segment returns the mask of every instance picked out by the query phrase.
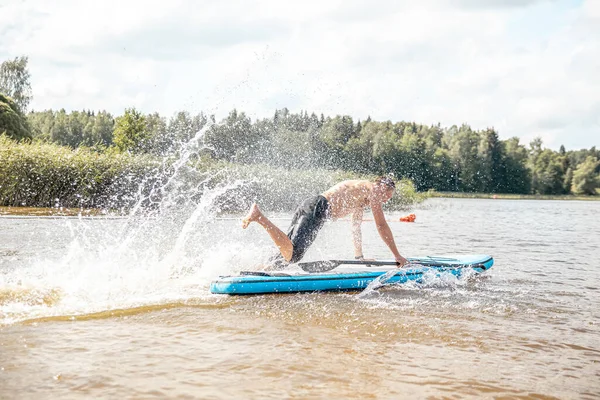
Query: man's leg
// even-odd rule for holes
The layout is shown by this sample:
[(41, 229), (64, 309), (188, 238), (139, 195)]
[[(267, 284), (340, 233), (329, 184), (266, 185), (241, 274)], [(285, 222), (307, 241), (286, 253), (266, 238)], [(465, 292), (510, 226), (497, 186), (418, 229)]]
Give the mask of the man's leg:
[(293, 254), (293, 244), (286, 234), (282, 231), (262, 214), (256, 203), (254, 203), (246, 217), (242, 221), (242, 228), (246, 229), (251, 222), (256, 222), (262, 226), (266, 230), (286, 261), (290, 261)]

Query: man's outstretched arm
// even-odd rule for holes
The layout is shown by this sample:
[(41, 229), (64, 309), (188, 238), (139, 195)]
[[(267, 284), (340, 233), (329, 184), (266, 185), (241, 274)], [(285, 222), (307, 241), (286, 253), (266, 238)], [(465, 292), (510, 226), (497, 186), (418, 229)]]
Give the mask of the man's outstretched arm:
[(374, 219), (376, 224), (377, 230), (380, 236), (384, 242), (389, 248), (393, 254), (397, 262), (402, 266), (408, 263), (406, 259), (400, 255), (394, 240), (393, 235), (386, 220), (380, 203), (372, 203), (371, 207)]

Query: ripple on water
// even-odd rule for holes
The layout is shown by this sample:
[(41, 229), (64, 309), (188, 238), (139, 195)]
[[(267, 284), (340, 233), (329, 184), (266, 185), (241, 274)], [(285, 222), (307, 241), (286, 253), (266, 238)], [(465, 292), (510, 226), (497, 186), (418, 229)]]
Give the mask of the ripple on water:
[[(256, 248), (271, 249), (258, 231), (239, 233), (234, 221), (211, 221), (207, 236), (192, 236), (191, 258), (181, 259), (185, 268), (164, 269), (148, 255), (161, 255), (160, 241), (152, 235), (163, 234), (166, 242), (181, 232), (176, 224), (168, 224), (162, 232), (150, 227), (116, 257), (103, 250), (120, 247), (97, 232), (114, 233), (123, 230), (124, 221), (106, 221), (102, 229), (98, 221), (70, 222), (69, 231), (61, 220), (10, 220), (15, 239), (31, 238), (26, 256), (48, 267), (40, 274), (25, 276), (28, 265), (20, 255), (0, 253), (0, 310), (5, 318), (7, 311), (16, 323), (0, 326), (0, 354), (3, 382), (0, 397), (17, 398), (23, 393), (42, 397), (51, 390), (56, 397), (75, 398), (107, 397), (352, 398), (599, 398), (600, 358), (598, 340), (599, 279), (596, 266), (589, 261), (600, 258), (595, 222), (598, 206), (545, 202), (546, 211), (539, 210), (540, 202), (458, 201), (444, 207), (427, 206), (414, 226), (395, 224), (392, 228), (408, 253), (431, 254), (432, 248), (444, 251), (486, 252), (495, 255), (497, 264), (480, 278), (463, 280), (430, 280), (422, 284), (390, 285), (361, 298), (355, 293), (343, 293), (233, 297), (208, 295), (207, 283), (212, 276), (250, 267), (263, 255)], [(315, 243), (314, 256), (321, 258), (335, 257), (352, 251), (345, 224), (331, 224), (326, 238)], [(364, 226), (364, 247), (379, 259), (390, 255), (373, 226)], [(576, 219), (567, 225), (575, 230), (548, 229), (547, 208)], [(209, 241), (203, 252), (194, 252), (204, 239)], [(21, 249), (20, 244), (7, 242), (8, 249)], [(75, 247), (71, 233), (82, 241)], [(469, 245), (471, 238), (479, 238), (474, 248)], [(202, 262), (190, 263), (197, 255)]]

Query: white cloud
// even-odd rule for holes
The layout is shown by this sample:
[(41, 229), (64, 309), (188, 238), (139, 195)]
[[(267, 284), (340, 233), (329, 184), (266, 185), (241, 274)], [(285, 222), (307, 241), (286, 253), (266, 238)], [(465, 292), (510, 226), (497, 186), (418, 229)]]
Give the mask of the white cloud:
[(183, 0), (160, 1), (46, 2), (39, 0), (0, 6), (0, 59), (29, 54), (34, 94), (33, 108), (106, 109), (118, 114), (126, 107), (135, 106), (147, 112), (157, 111), (168, 115), (179, 109), (215, 113), (221, 118), (234, 106), (254, 116), (271, 116), (276, 106), (328, 114), (343, 113), (362, 118), (405, 120), (446, 125), (468, 123), (476, 128), (497, 127), (501, 137), (520, 136), (524, 142), (541, 135), (548, 146), (587, 147), (600, 144), (600, 82), (596, 77), (600, 68), (600, 2), (593, 0), (492, 0), (484, 2), (469, 0), (391, 1), (374, 3), (356, 0), (285, 2), (272, 0), (256, 2), (238, 0), (218, 2)]

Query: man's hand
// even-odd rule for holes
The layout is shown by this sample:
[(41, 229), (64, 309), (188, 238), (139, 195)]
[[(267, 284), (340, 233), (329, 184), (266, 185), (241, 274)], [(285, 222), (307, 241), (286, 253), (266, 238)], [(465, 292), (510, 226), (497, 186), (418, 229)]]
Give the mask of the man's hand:
[(408, 264), (409, 264), (409, 261), (405, 258), (399, 255), (400, 256), (395, 257), (395, 261), (396, 261), (398, 269), (399, 268), (403, 267)]

